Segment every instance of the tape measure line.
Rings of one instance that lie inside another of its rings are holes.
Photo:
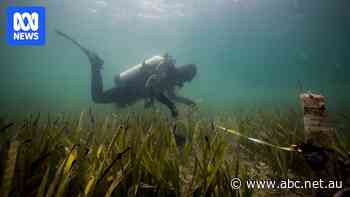
[[[288,147],[280,146],[258,139],[246,136],[235,130],[226,128],[218,125],[215,125],[215,127],[227,132],[233,134],[237,136],[242,137],[254,143],[260,144],[272,147],[278,149],[291,152],[303,152],[297,148],[297,145],[291,145]]]

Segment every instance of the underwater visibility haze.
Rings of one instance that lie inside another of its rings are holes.
[[[27,113],[35,111],[50,112],[65,111],[78,112],[92,105],[90,93],[90,71],[88,59],[73,45],[55,34],[54,30],[58,29],[72,36],[88,48],[96,52],[105,62],[102,73],[105,89],[112,87],[114,75],[153,56],[167,52],[175,58],[178,64],[193,63],[198,66],[198,74],[193,81],[185,86],[181,93],[197,101],[201,108],[213,113],[237,108],[244,108],[250,106],[262,108],[299,106],[298,96],[300,92],[310,90],[325,95],[332,111],[349,109],[349,66],[350,20],[347,1],[338,0],[334,1],[320,0],[303,1],[299,0],[263,0],[198,0],[188,1],[142,0],[120,1],[96,0],[87,0],[61,1],[2,1],[1,6],[4,11],[8,5],[43,5],[46,9],[46,43],[44,47],[8,46],[5,38],[1,39],[1,95],[0,100],[3,114]],[[1,26],[5,27],[6,21],[5,12],[1,12]],[[96,110],[108,110],[114,106],[96,106]],[[1,36],[6,35],[2,27]]]
[[[336,192],[338,197],[350,196],[350,77],[350,0],[344,0],[35,0],[1,0],[0,5],[0,169],[0,196],[52,197],[69,196],[218,196],[222,197],[279,196],[333,196]],[[46,43],[42,46],[11,46],[6,41],[6,11],[9,6],[34,6],[45,6]],[[124,88],[115,84],[116,79],[122,81],[122,72],[139,64],[139,70],[147,74],[146,66],[155,65],[156,75],[147,76],[147,83],[140,89],[128,89],[127,94],[114,91],[101,92],[97,82],[101,73],[104,89]],[[297,188],[253,188],[244,183],[249,180],[276,180],[278,184],[287,179],[303,181],[336,181],[336,187],[320,188],[311,187]],[[111,101],[111,95],[119,95],[118,99],[126,101],[129,95],[138,94],[149,87],[145,92],[150,98],[131,106],[122,107],[112,103],[94,103]],[[169,84],[181,86],[184,81],[183,87],[176,90],[186,105],[171,103],[162,91]],[[164,55],[154,58],[165,64],[150,64],[149,57]],[[176,60],[176,68],[167,61],[166,53]],[[161,88],[154,88],[149,81],[157,81]],[[162,69],[173,71],[163,76]],[[235,188],[237,179],[241,181],[240,188]],[[146,109],[146,104],[154,106]]]

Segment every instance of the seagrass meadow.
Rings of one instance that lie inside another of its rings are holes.
[[[251,190],[244,186],[239,190],[232,189],[230,183],[232,177],[239,177],[242,181],[250,179],[293,179],[306,180],[313,177],[313,172],[299,153],[278,150],[270,147],[252,143],[217,129],[215,123],[239,130],[242,134],[265,140],[275,144],[284,145],[303,143],[304,135],[300,113],[294,111],[269,113],[258,111],[253,115],[226,115],[210,119],[192,111],[175,121],[157,112],[151,112],[123,114],[111,114],[100,118],[89,110],[82,112],[78,118],[68,118],[62,115],[44,115],[36,113],[18,121],[1,119],[1,158],[1,196],[48,196],[208,196],[312,196],[313,190],[266,190]],[[347,128],[346,122],[347,116],[338,116],[338,122],[337,143],[330,146],[340,152],[345,153],[350,150],[349,136],[344,135],[343,129]]]

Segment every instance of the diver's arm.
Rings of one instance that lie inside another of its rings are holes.
[[[175,96],[177,97],[172,98],[173,100],[179,103],[182,103],[186,105],[192,106],[196,105],[196,103],[190,99],[183,97],[179,96]]]
[[[170,99],[166,97],[163,93],[160,92],[154,95],[157,100],[168,107],[170,110],[173,117],[177,117],[178,115],[178,113],[175,105]]]
[[[196,103],[190,99],[180,96],[176,95],[177,94],[173,91],[175,90],[172,90],[168,92],[169,98],[179,103],[186,104],[184,105],[192,106],[196,105]]]

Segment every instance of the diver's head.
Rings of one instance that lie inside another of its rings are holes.
[[[185,82],[190,82],[195,76],[197,72],[197,69],[195,64],[184,64],[186,65],[176,66],[176,73],[177,82],[179,82],[181,84]]]

